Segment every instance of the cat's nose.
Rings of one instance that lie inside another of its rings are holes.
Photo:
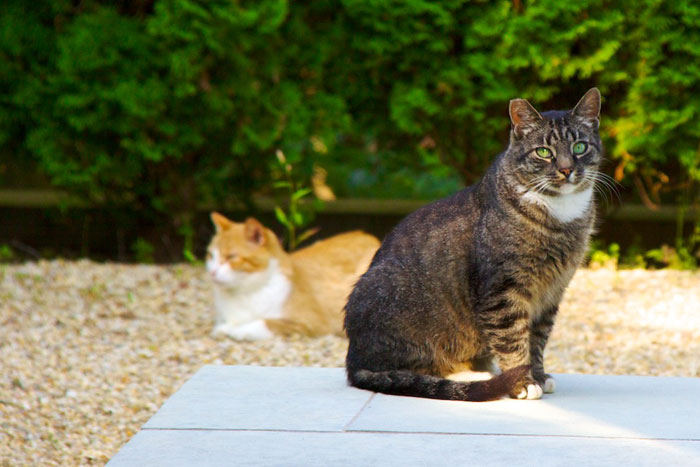
[[[563,174],[567,180],[572,172],[572,169],[570,168],[560,168],[559,171],[562,175]]]

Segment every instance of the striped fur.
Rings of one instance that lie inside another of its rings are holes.
[[[506,151],[498,157],[479,182],[447,198],[428,205],[406,217],[385,239],[368,270],[358,281],[346,304],[345,329],[350,341],[346,362],[349,383],[357,387],[390,394],[457,400],[491,400],[507,394],[519,398],[536,398],[555,389],[554,381],[544,372],[543,355],[563,293],[585,253],[594,222],[593,187],[603,150],[597,130],[600,95],[595,87],[587,93],[573,110],[538,113],[526,100],[511,100],[511,141]],[[504,372],[488,381],[465,383],[447,380],[445,376],[467,369],[492,368],[495,361]],[[535,149],[546,148],[553,157],[544,159]],[[574,144],[584,142],[586,152],[574,151]]]

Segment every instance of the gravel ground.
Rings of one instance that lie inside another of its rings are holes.
[[[0,466],[29,465],[103,465],[155,412],[161,404],[204,364],[300,365],[342,367],[347,342],[339,337],[278,339],[260,343],[243,343],[209,337],[213,316],[210,306],[211,291],[202,268],[187,265],[167,266],[125,265],[56,261],[0,266]],[[620,270],[579,270],[567,293],[545,357],[548,372],[626,374],[700,377],[700,272]]]

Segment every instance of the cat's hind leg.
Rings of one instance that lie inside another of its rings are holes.
[[[502,373],[501,369],[498,364],[497,358],[491,354],[487,354],[475,358],[471,361],[471,365],[474,371],[478,371],[487,372],[494,376],[496,376]]]

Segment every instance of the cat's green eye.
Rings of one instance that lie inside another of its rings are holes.
[[[587,144],[584,142],[579,141],[574,144],[572,148],[574,154],[579,155],[584,153],[587,149]]]
[[[548,159],[552,157],[552,151],[549,149],[544,147],[540,147],[535,149],[537,156]]]

